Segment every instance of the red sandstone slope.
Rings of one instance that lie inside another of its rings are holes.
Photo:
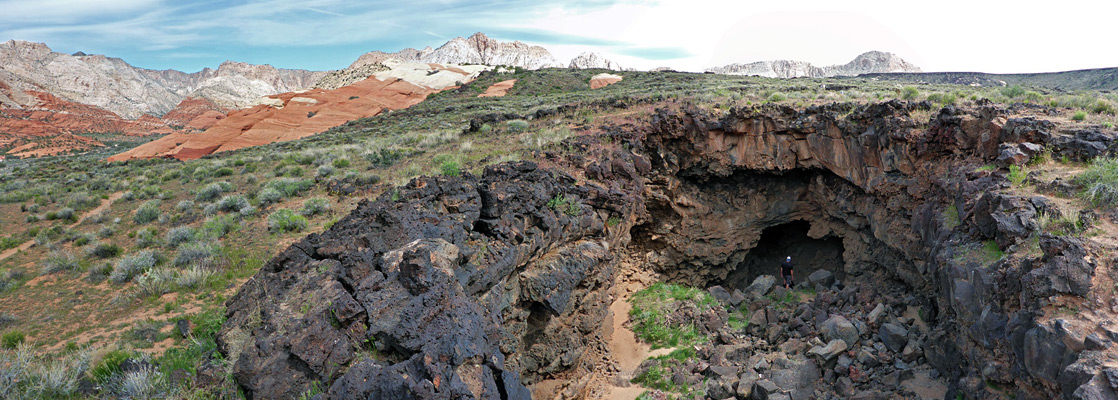
[[[477,97],[502,97],[506,95],[508,91],[512,88],[517,80],[515,79],[498,82],[492,85],[483,93],[478,95]]]
[[[401,109],[419,103],[436,90],[415,85],[399,79],[382,81],[372,77],[354,84],[333,90],[315,89],[303,92],[291,92],[268,96],[283,103],[282,107],[259,105],[233,112],[204,132],[195,134],[179,133],[172,134],[111,157],[108,161],[117,161],[165,156],[184,160],[197,158],[215,152],[233,150],[275,142],[293,140],[313,135],[352,120],[376,115],[387,109]]]
[[[182,101],[172,110],[163,116],[162,121],[169,126],[185,129],[198,130],[204,130],[214,125],[218,120],[223,119],[229,111],[211,100],[203,98],[188,97]]]

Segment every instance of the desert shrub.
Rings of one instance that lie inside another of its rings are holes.
[[[349,167],[351,164],[349,160],[345,158],[337,158],[332,161],[332,164],[334,168],[336,168],[340,169]]]
[[[268,227],[270,231],[279,232],[300,231],[306,228],[307,224],[306,218],[288,209],[279,209],[268,217]]]
[[[214,171],[213,176],[216,177],[223,177],[230,176],[234,174],[234,172],[233,168],[227,167],[222,167]]]
[[[1024,94],[1024,100],[1030,103],[1037,104],[1042,103],[1044,99],[1043,95],[1035,91],[1029,91]]]
[[[178,212],[183,213],[189,212],[193,210],[195,206],[194,201],[188,200],[182,200],[176,204],[175,208]]]
[[[784,94],[779,92],[775,92],[768,96],[767,100],[771,102],[778,102],[787,100],[787,96]]]
[[[508,120],[506,124],[508,132],[513,133],[517,133],[525,131],[529,128],[529,122],[522,120]]]
[[[1111,206],[1118,205],[1118,158],[1100,157],[1090,161],[1085,171],[1075,176],[1073,180],[1085,188],[1081,196],[1096,206]]]
[[[106,259],[116,257],[121,254],[123,250],[121,247],[111,243],[97,242],[87,249],[86,250],[87,256],[103,259]]]
[[[906,100],[913,100],[919,97],[919,90],[915,87],[911,86],[907,86],[902,89],[902,98]]]
[[[108,262],[94,263],[89,269],[87,279],[91,282],[99,282],[107,278],[111,273],[113,269],[113,264]]]
[[[329,201],[325,198],[319,197],[315,197],[305,201],[301,209],[299,210],[299,214],[307,217],[311,217],[328,211],[330,207]]]
[[[403,158],[408,156],[409,152],[404,150],[384,148],[374,149],[363,154],[364,158],[368,161],[375,167],[385,167],[393,165]]]
[[[284,197],[283,193],[276,189],[267,187],[260,190],[256,195],[256,199],[260,202],[261,206],[265,206],[276,203],[282,201]]]
[[[161,216],[161,212],[159,208],[159,201],[155,200],[151,200],[143,203],[135,212],[133,218],[133,222],[137,224],[145,224],[156,220]]]
[[[1015,98],[1023,96],[1026,92],[1024,88],[1019,85],[1015,85],[1002,88],[1000,91],[1001,94],[1011,99],[1015,99]]]
[[[115,234],[115,227],[107,225],[104,225],[99,228],[97,235],[98,237],[103,239],[111,237]]]
[[[182,244],[194,241],[196,232],[194,228],[187,226],[181,226],[170,229],[165,236],[165,242],[168,247],[175,248]]]
[[[139,229],[136,233],[135,244],[140,248],[144,248],[158,245],[158,230],[153,227],[147,227]]]
[[[308,189],[314,185],[314,182],[310,180],[295,179],[289,178],[281,178],[269,181],[265,184],[264,189],[273,189],[278,191],[283,194],[284,197],[290,197],[295,196]]]
[[[69,250],[54,250],[49,253],[42,263],[41,270],[41,274],[49,274],[64,271],[70,271],[78,269],[80,265],[78,257]]]
[[[7,332],[0,336],[0,347],[7,349],[15,349],[22,343],[26,340],[26,335],[21,331],[15,330]]]
[[[121,350],[113,350],[103,355],[93,366],[90,370],[90,374],[95,382],[102,383],[107,383],[114,376],[122,372],[121,364],[125,361],[132,357],[131,353]]]
[[[178,248],[178,252],[174,260],[175,266],[201,265],[209,262],[219,255],[219,251],[216,245],[206,242],[193,242],[184,244]]]
[[[957,99],[956,95],[951,93],[934,93],[927,96],[927,100],[941,105],[952,105],[956,103]]]
[[[154,267],[156,263],[156,259],[155,252],[151,250],[144,250],[139,252],[124,256],[118,261],[109,277],[111,281],[118,284],[130,281],[137,275]]]
[[[215,200],[222,194],[233,190],[233,184],[223,181],[221,182],[214,182],[198,190],[195,196],[195,200],[201,202],[207,202]]]
[[[136,399],[150,399],[163,397],[163,393],[164,379],[161,373],[152,366],[147,365],[124,373],[117,385],[119,393],[125,398]]]
[[[1084,121],[1086,117],[1086,112],[1082,111],[1076,111],[1071,118],[1072,120],[1077,121]]]
[[[524,145],[530,148],[542,149],[552,144],[561,142],[571,136],[572,134],[569,128],[563,127],[562,128],[552,129],[548,129],[528,134],[521,137],[521,140]]]
[[[323,178],[328,177],[334,174],[336,170],[334,167],[327,165],[323,165],[318,167],[316,171],[316,177]]]
[[[230,215],[226,215],[224,216],[216,216],[208,218],[203,222],[201,233],[202,236],[213,239],[218,239],[233,231],[239,225],[235,217]]]
[[[141,274],[134,279],[134,281],[141,296],[159,296],[170,291],[176,279],[175,272],[167,268],[162,267],[158,268],[154,268],[145,273]]]
[[[204,284],[214,273],[213,271],[202,266],[195,265],[182,271],[177,278],[176,283],[179,287],[194,289]]]
[[[1015,186],[1021,186],[1024,182],[1027,177],[1027,172],[1026,168],[1015,165],[1009,165],[1009,172],[1007,176],[1008,180]]]
[[[236,212],[250,205],[248,201],[244,196],[238,195],[230,195],[222,198],[217,204],[218,210],[228,212]]]

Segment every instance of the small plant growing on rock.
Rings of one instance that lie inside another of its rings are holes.
[[[1027,169],[1016,165],[1009,165],[1009,172],[1006,178],[1015,186],[1021,186],[1027,178]]]

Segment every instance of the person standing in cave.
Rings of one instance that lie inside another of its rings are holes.
[[[793,264],[789,255],[782,264],[780,269],[781,275],[784,279],[784,286],[787,290],[794,286],[794,279]]]

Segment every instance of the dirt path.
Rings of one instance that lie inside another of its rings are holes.
[[[651,277],[639,273],[622,280],[615,289],[614,300],[609,309],[612,315],[613,332],[608,342],[612,360],[616,363],[619,369],[618,374],[611,379],[605,399],[612,400],[633,400],[648,389],[634,384],[627,384],[633,377],[634,372],[642,362],[649,358],[670,353],[673,349],[660,349],[652,350],[648,344],[639,341],[632,330],[627,326],[629,313],[632,307],[629,298],[633,293],[647,286]]]
[[[119,199],[123,196],[123,192],[112,193],[107,199],[102,199],[100,205],[95,208],[90,210],[85,213],[75,222],[67,226],[67,229],[72,229],[80,224],[88,218],[109,208],[113,202]],[[21,251],[25,251],[31,248],[34,244],[34,239],[31,239],[17,247],[0,252],[0,262]]]

